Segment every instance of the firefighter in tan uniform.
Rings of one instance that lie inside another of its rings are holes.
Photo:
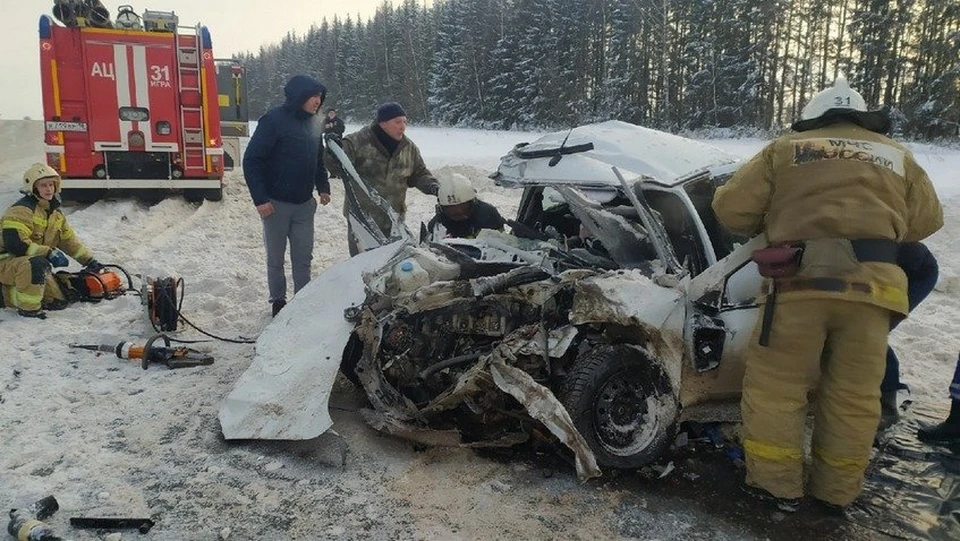
[[[787,511],[795,510],[803,494],[804,428],[808,407],[808,392],[816,391],[808,494],[829,507],[838,509],[853,502],[860,492],[880,414],[879,385],[884,373],[887,338],[891,317],[905,317],[908,311],[906,276],[896,264],[897,243],[923,240],[943,226],[942,209],[927,175],[906,148],[883,135],[890,129],[889,117],[880,112],[868,112],[864,100],[842,76],[810,101],[790,134],[776,139],[748,162],[715,195],[712,206],[721,222],[731,231],[743,235],[765,234],[771,246],[802,247],[795,272],[764,282],[764,310],[748,348],[742,400],[743,442],[748,464],[744,490]]]
[[[56,196],[60,190],[60,178],[57,172],[46,164],[36,163],[24,173],[24,182],[21,192],[26,195],[7,209],[2,218],[0,242],[0,281],[4,306],[18,308],[19,315],[27,317],[46,318],[44,309],[53,310],[65,308],[68,302],[52,272],[52,267],[65,267],[69,263],[64,252],[85,266],[88,271],[97,272],[102,268],[67,223]]]

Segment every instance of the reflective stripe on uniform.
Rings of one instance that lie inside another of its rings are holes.
[[[892,304],[896,305],[908,303],[907,293],[901,289],[880,284],[873,284],[873,297],[884,304]]]
[[[31,242],[28,245],[26,252],[26,256],[34,256],[39,254],[43,249],[48,247],[41,244]]]
[[[15,220],[2,220],[2,229],[14,229],[28,236],[32,235],[32,230],[29,225],[23,223],[23,222]]]
[[[68,254],[73,258],[78,261],[82,261],[87,258],[92,258],[92,254],[85,247],[77,252]]]
[[[844,295],[849,294],[857,295],[864,294],[869,298],[863,300],[888,309],[896,311],[898,306],[909,306],[907,292],[902,289],[874,282],[867,283],[863,282],[848,281],[840,278],[796,278],[775,280],[778,293],[792,293],[817,291]],[[765,279],[763,287],[765,291],[771,283],[771,280]]]
[[[849,470],[854,469],[862,472],[868,464],[868,457],[857,458],[853,457],[848,457],[830,456],[817,449],[813,449],[812,453],[815,458],[821,462],[832,468],[844,470]]]
[[[16,307],[30,309],[35,309],[40,307],[43,297],[42,293],[38,294],[28,294],[20,291],[14,287],[12,288],[10,293],[12,302]]]
[[[783,447],[748,439],[744,439],[743,445],[746,452],[757,458],[778,461],[799,461],[802,457],[802,449],[793,447]]]

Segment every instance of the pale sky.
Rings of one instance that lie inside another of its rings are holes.
[[[129,4],[141,16],[145,9],[173,11],[178,15],[180,24],[192,26],[198,22],[207,26],[211,33],[215,56],[228,57],[237,52],[257,51],[260,45],[278,42],[289,30],[301,35],[314,23],[319,24],[325,16],[331,22],[334,16],[367,19],[384,0],[196,0],[103,0],[103,5],[111,11],[111,18],[115,17],[119,5]],[[0,119],[17,119],[29,116],[34,119],[42,119],[42,106],[40,96],[38,21],[42,14],[52,14],[53,0],[7,0],[3,2],[3,28],[0,37]]]

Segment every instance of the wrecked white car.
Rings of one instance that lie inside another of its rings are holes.
[[[258,339],[257,357],[225,402],[219,415],[225,438],[305,439],[315,437],[331,426],[326,403],[338,367],[365,390],[372,406],[363,416],[376,429],[431,445],[509,446],[540,437],[550,437],[571,449],[581,478],[599,475],[599,466],[633,469],[658,457],[669,446],[681,419],[720,420],[737,416],[744,354],[756,317],[760,278],[749,256],[763,241],[735,238],[720,227],[711,210],[712,193],[737,168],[739,159],[700,142],[611,120],[545,136],[533,143],[519,145],[504,157],[494,177],[499,185],[523,189],[520,209],[510,235],[489,231],[472,240],[452,239],[440,243],[414,242],[395,219],[394,239],[371,239],[384,245],[331,268],[303,290]],[[316,324],[315,334],[290,325],[291,318]],[[352,179],[352,189],[367,189],[360,180]],[[297,353],[310,340],[309,354]]]

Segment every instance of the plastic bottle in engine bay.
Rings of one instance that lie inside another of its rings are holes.
[[[400,261],[394,269],[394,275],[397,284],[401,292],[410,293],[430,283],[430,277],[426,270],[414,259],[409,258]]]

